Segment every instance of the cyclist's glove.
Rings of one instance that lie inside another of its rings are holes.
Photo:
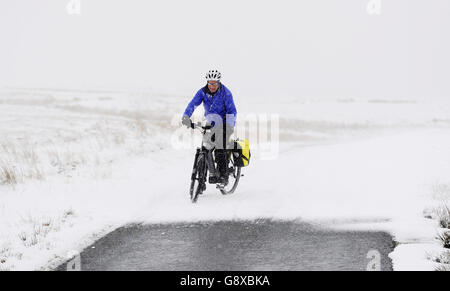
[[[193,127],[192,126],[192,124],[191,126],[192,122],[189,116],[185,115],[183,115],[182,122],[182,124],[188,127],[189,128]]]

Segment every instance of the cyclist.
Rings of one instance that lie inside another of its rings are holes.
[[[209,150],[215,149],[214,153],[218,168],[218,172],[215,168],[212,156],[212,151],[210,151],[207,160],[210,173],[209,182],[226,184],[228,183],[227,160],[226,149],[230,146],[229,142],[230,138],[234,131],[237,112],[231,91],[221,83],[221,73],[217,70],[209,70],[206,75],[207,84],[197,92],[193,99],[189,103],[182,117],[182,124],[190,128],[192,122],[190,118],[196,108],[203,102],[207,124],[213,126],[211,133],[203,136],[204,146]]]

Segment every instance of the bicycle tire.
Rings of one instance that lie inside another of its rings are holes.
[[[226,186],[222,188],[220,188],[220,192],[224,195],[226,195],[233,194],[237,187],[241,176],[241,167],[235,165],[235,164],[232,159],[229,159],[229,164],[231,163],[233,170],[234,182],[232,182],[232,186],[230,183]],[[228,189],[226,188],[230,186],[232,187]],[[227,165],[227,169],[228,167],[230,165]],[[230,177],[230,172],[229,175]]]
[[[204,186],[206,173],[205,172],[205,166],[206,168],[205,162],[204,155],[200,154],[198,157],[193,175],[192,174],[190,189],[190,195],[191,201],[192,203],[196,203],[200,194],[203,192],[203,188]]]

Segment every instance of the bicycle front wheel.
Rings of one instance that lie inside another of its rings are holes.
[[[205,159],[203,154],[200,154],[195,164],[191,179],[190,192],[191,203],[196,203],[200,194],[205,190],[206,182],[206,168]]]

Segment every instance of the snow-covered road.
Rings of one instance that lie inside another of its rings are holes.
[[[151,172],[146,171],[154,160],[141,160],[130,169],[130,180],[126,184],[136,187],[127,190],[130,197],[146,188],[148,193],[141,197],[143,206],[134,213],[131,221],[145,224],[210,221],[232,221],[266,219],[289,221],[298,220],[338,230],[358,230],[389,231],[398,243],[408,243],[398,249],[404,255],[392,254],[394,268],[433,269],[433,264],[425,259],[426,254],[439,246],[434,240],[437,222],[423,218],[423,211],[429,200],[431,186],[438,180],[450,164],[446,152],[450,146],[449,133],[444,130],[426,130],[345,143],[307,147],[297,147],[287,144],[283,145],[280,157],[272,161],[255,160],[250,167],[244,169],[245,174],[235,194],[224,197],[211,185],[196,205],[190,203],[188,196],[189,174],[192,163],[192,151],[175,151],[157,161],[158,168]],[[120,198],[124,193],[117,188],[113,192]]]

